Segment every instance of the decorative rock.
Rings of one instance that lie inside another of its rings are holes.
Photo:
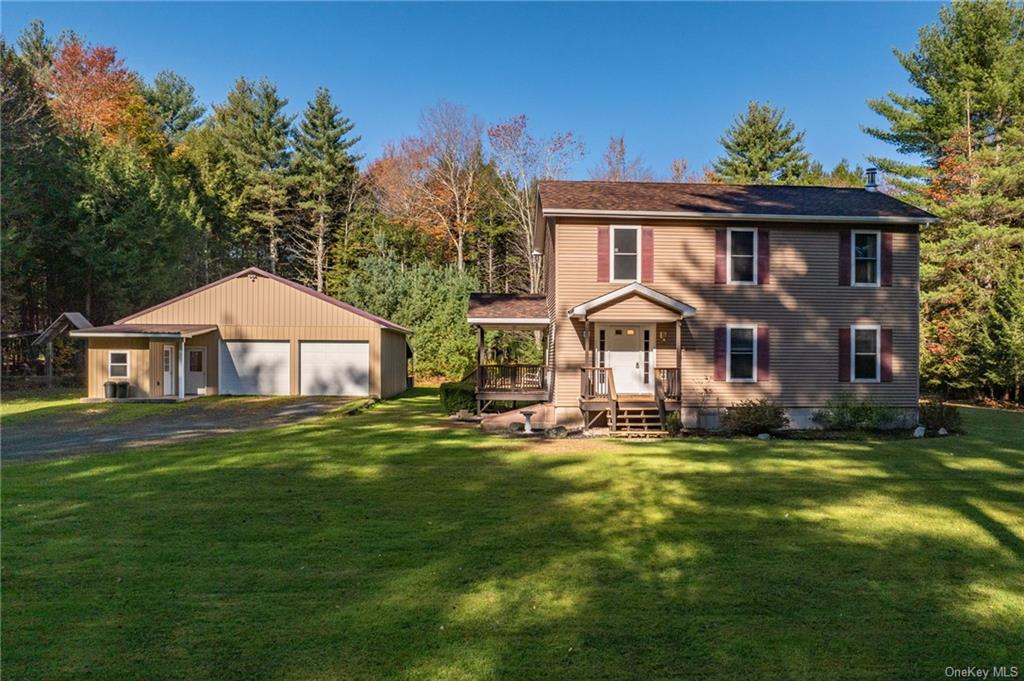
[[[913,436],[916,438],[922,438],[925,436],[926,430],[924,426],[919,426],[913,430]]]
[[[768,433],[762,433],[756,436],[760,440],[770,440],[772,436]]]
[[[939,436],[944,436],[948,435],[948,431],[943,427],[937,431]]]
[[[560,439],[565,438],[568,434],[567,429],[563,426],[557,426],[550,428],[545,431],[545,437],[555,439]]]

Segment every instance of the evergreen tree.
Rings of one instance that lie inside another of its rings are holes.
[[[803,146],[804,133],[796,131],[793,122],[784,119],[784,112],[769,105],[751,101],[746,112],[738,116],[719,141],[726,153],[713,163],[714,172],[725,182],[745,184],[800,184],[808,170],[809,156]]]
[[[300,198],[297,204],[300,214],[293,237],[301,265],[299,269],[300,275],[318,291],[324,291],[328,259],[339,229],[348,234],[349,222],[354,215],[358,198],[359,174],[356,165],[358,159],[349,150],[359,141],[358,137],[348,137],[354,126],[332,102],[327,88],[319,88],[313,100],[309,103],[293,136],[295,149],[292,167],[294,185]]]
[[[283,113],[288,101],[278,96],[276,86],[265,80],[253,83],[243,78],[237,81],[234,89],[229,93],[226,103],[215,111],[215,125],[227,155],[231,158],[240,187],[236,199],[240,208],[240,218],[244,223],[242,234],[258,240],[266,239],[265,256],[270,272],[276,272],[281,258],[284,218],[288,203],[287,171],[290,157],[289,134],[293,117]]]
[[[180,142],[185,132],[198,123],[205,111],[205,107],[197,101],[194,88],[186,79],[174,72],[165,70],[158,73],[154,79],[153,84],[144,88],[143,93],[147,103],[154,113],[169,141],[176,146]]]
[[[969,142],[965,149],[968,156],[983,146],[998,145],[1007,127],[1020,122],[1024,104],[1024,5],[1007,0],[988,2],[957,1],[940,9],[938,23],[920,29],[917,48],[909,52],[894,50],[895,56],[906,70],[911,84],[921,92],[909,95],[891,92],[884,98],[869,100],[868,106],[887,121],[889,128],[865,127],[867,133],[894,146],[899,153],[917,155],[925,159],[923,164],[878,157],[870,159],[881,169],[896,178],[896,182],[905,189],[920,189],[919,181],[928,179],[943,156],[950,140],[963,132]]]

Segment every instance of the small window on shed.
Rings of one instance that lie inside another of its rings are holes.
[[[110,351],[108,359],[108,376],[111,378],[128,378],[129,374],[129,353],[122,351]]]

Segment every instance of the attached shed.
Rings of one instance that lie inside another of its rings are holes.
[[[129,316],[107,326],[72,332],[74,336],[89,338],[88,396],[103,397],[105,381],[128,381],[131,397],[170,398],[209,394],[328,395],[390,397],[405,391],[408,376],[407,339],[409,329],[259,268],[250,268]]]

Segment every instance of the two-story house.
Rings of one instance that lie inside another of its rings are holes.
[[[812,426],[811,416],[831,398],[850,395],[898,408],[907,424],[916,422],[918,399],[919,230],[938,218],[876,190],[870,179],[867,189],[624,182],[541,182],[534,238],[546,260],[546,295],[472,295],[468,320],[481,331],[477,394],[481,408],[496,400],[536,400],[542,425],[609,425],[614,431],[661,427],[666,413],[680,409],[684,424],[743,400],[769,398],[785,406],[794,427]],[[487,329],[534,329],[547,337],[544,366],[504,366],[487,364],[483,341]]]

